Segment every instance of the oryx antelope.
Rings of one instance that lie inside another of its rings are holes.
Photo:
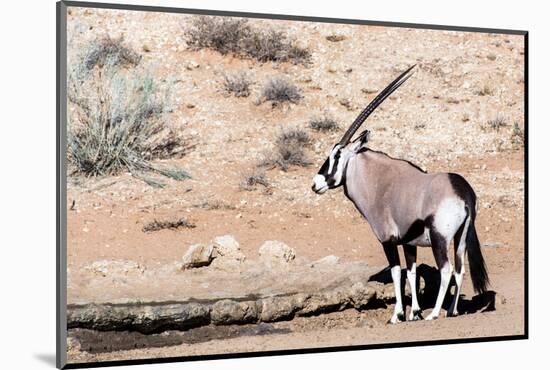
[[[416,266],[417,246],[431,246],[441,277],[440,287],[434,308],[426,320],[436,319],[439,315],[451,276],[455,275],[456,291],[446,315],[456,315],[458,302],[465,269],[464,258],[467,253],[473,286],[476,292],[485,292],[489,283],[486,269],[475,227],[476,207],[476,196],[472,188],[462,176],[452,173],[426,173],[408,161],[393,158],[384,153],[367,148],[368,130],[363,131],[354,141],[349,141],[369,115],[392,93],[412,75],[413,65],[393,81],[361,112],[339,142],[334,147],[314,179],[312,189],[319,194],[343,185],[345,194],[369,223],[375,235],[381,243],[390,266],[392,278],[396,294],[396,306],[390,322],[405,321],[405,316],[401,294],[401,269],[397,246],[403,245],[409,284],[412,292],[412,303],[409,320],[422,319],[416,291]],[[448,257],[448,248],[452,240],[454,244],[455,260],[454,272]]]

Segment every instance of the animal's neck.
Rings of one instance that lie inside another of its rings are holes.
[[[368,160],[359,154],[350,158],[347,164],[345,174],[346,180],[343,185],[345,194],[352,202],[361,214],[368,219],[369,210],[371,202],[371,195],[369,183],[371,180],[366,172],[366,167],[360,161]]]

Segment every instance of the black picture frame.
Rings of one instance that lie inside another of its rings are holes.
[[[529,199],[528,195],[529,175],[529,114],[528,110],[529,94],[529,32],[525,30],[501,29],[455,26],[431,24],[403,23],[387,21],[380,21],[272,14],[151,6],[71,1],[61,1],[56,4],[57,49],[56,74],[56,125],[57,129],[56,158],[56,198],[57,202],[56,223],[56,303],[56,367],[61,368],[91,368],[95,367],[166,363],[171,362],[257,357],[298,354],[306,354],[388,348],[443,345],[451,344],[493,342],[499,341],[522,340],[529,338],[529,285],[528,281],[529,251]],[[67,78],[67,7],[128,10],[146,12],[155,12],[202,15],[231,16],[251,18],[328,23],[355,25],[367,25],[436,30],[519,35],[524,37],[524,89],[525,93],[524,106],[525,118],[524,168],[525,172],[524,183],[524,238],[525,242],[524,281],[524,335],[518,335],[424,341],[410,341],[404,342],[304,349],[281,350],[163,358],[140,359],[86,363],[67,363],[67,297],[66,293],[67,281],[67,170],[66,156],[67,136],[67,94],[66,90]]]

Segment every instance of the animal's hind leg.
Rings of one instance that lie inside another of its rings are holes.
[[[441,280],[438,294],[434,308],[426,320],[432,320],[438,317],[449,285],[452,269],[449,262],[447,253],[449,242],[446,238],[433,228],[430,231],[430,235],[433,251],[437,266],[440,272]]]
[[[418,303],[416,281],[417,277],[416,273],[416,269],[417,247],[413,245],[409,245],[405,244],[403,247],[405,256],[407,271],[407,278],[410,287],[412,300],[412,305],[411,310],[409,316],[409,321],[422,320],[421,310]]]
[[[402,300],[401,287],[401,270],[399,257],[398,253],[397,244],[393,242],[386,242],[382,244],[391,269],[391,273],[395,291],[396,301],[394,312],[389,322],[394,324],[398,321],[405,321],[405,316],[403,308]]]
[[[453,275],[454,275],[456,283],[456,290],[450,307],[447,312],[447,316],[454,316],[458,315],[458,311],[457,307],[460,296],[460,292],[463,279],[465,271],[464,260],[466,249],[466,235],[469,227],[470,219],[468,216],[463,225],[455,235],[454,239],[455,259],[455,267]]]

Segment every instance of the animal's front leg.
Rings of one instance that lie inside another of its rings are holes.
[[[394,313],[391,318],[389,322],[394,324],[398,321],[405,321],[405,318],[402,301],[401,286],[401,270],[400,263],[397,246],[394,242],[387,242],[382,244],[391,269],[391,273],[395,291],[396,303]]]

